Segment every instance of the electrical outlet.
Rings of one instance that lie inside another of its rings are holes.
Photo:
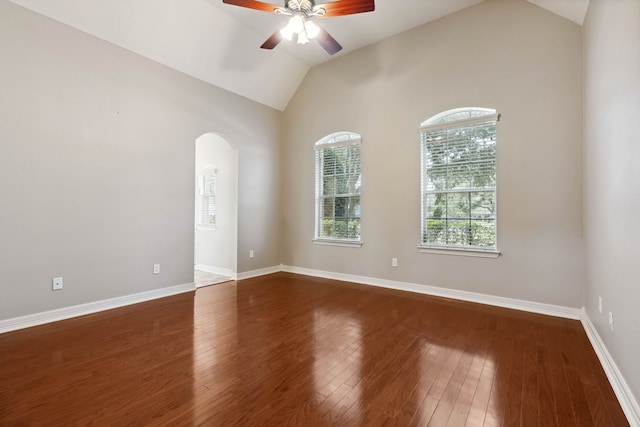
[[[598,309],[600,314],[602,314],[602,297],[598,297]]]
[[[254,252],[255,251],[251,250],[249,252],[249,257],[252,258],[254,257]]]
[[[398,265],[398,259],[396,258],[392,258],[392,267],[397,267]]]
[[[53,279],[52,288],[54,291],[63,289],[63,278],[61,277],[56,277],[54,278]]]
[[[153,267],[153,274],[156,275],[160,274],[160,264],[154,264]]]
[[[612,312],[609,312],[609,322],[610,330],[613,331],[614,331],[614,323],[613,316]]]

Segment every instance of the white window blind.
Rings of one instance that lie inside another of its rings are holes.
[[[350,132],[342,132],[327,136],[316,143],[315,150],[316,201],[315,238],[319,240],[337,240],[355,242],[360,242],[360,224],[361,160],[360,152],[361,142],[361,136]]]
[[[422,215],[421,246],[426,247],[453,248],[495,251],[497,247],[496,224],[496,125],[499,117],[494,110],[474,108],[448,110],[423,123],[420,129],[422,169]]]

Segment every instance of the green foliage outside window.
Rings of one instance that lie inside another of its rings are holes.
[[[432,131],[426,126],[421,133],[423,172],[423,221],[422,244],[435,246],[458,247],[496,248],[495,206],[496,184],[496,120],[480,121],[462,124],[451,123],[450,127],[444,127],[440,124],[451,120],[442,120]],[[476,117],[464,111],[459,111],[453,114],[462,115],[462,120]]]
[[[495,225],[493,221],[442,220],[430,219],[426,221],[427,235],[424,240],[433,244],[453,246],[466,246],[489,247],[495,246]]]
[[[360,239],[360,203],[361,169],[359,136],[352,134],[345,134],[341,136],[345,141],[345,145],[333,145],[322,148],[322,144],[318,145],[316,150],[317,198],[317,238],[326,239],[352,240],[356,241]],[[357,143],[351,140],[358,136]]]
[[[343,220],[323,219],[322,224],[322,237],[329,237],[339,239],[358,239],[360,235],[360,220],[358,219],[349,221]]]

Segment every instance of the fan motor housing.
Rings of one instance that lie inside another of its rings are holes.
[[[293,11],[297,11],[310,12],[314,6],[314,2],[309,0],[290,0],[288,1],[287,2],[287,8]]]

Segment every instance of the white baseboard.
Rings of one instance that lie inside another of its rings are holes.
[[[485,304],[524,311],[577,320],[581,318],[581,309],[553,305],[495,296],[458,290],[404,282],[361,276],[330,272],[283,265],[282,271],[305,275],[357,283],[386,288],[412,292],[435,296]]]
[[[584,308],[580,319],[591,344],[595,351],[606,374],[620,404],[631,426],[632,427],[640,427],[640,406],[630,389],[594,325],[591,321]]]
[[[282,265],[274,266],[255,270],[244,272],[238,273],[237,280],[242,280],[261,276],[275,273],[283,271]]]
[[[21,329],[94,313],[102,311],[174,295],[196,290],[195,282],[180,285],[103,300],[79,305],[2,320],[0,320],[0,334]],[[230,277],[234,280],[240,280],[274,273],[282,271],[281,265],[236,274],[226,270],[204,265],[196,265],[197,269],[217,274],[222,274]]]
[[[85,315],[120,307],[187,292],[195,291],[195,283],[188,283],[181,285],[173,286],[129,295],[78,305],[58,309],[4,320],[0,320],[0,333],[3,333],[48,323]]]
[[[232,280],[236,280],[237,274],[230,269],[205,265],[203,264],[196,264],[194,269],[214,274],[216,274],[232,278]]]

